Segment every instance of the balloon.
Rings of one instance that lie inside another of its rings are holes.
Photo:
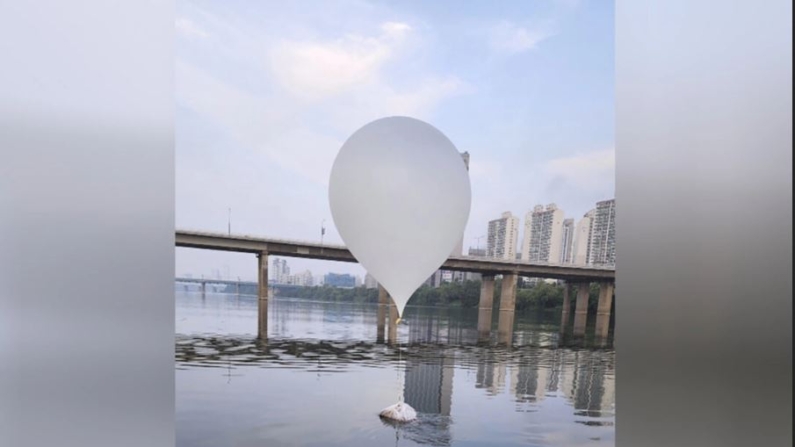
[[[470,213],[471,192],[468,172],[461,155],[450,140],[430,124],[410,117],[388,117],[371,122],[353,133],[340,149],[332,168],[329,186],[329,198],[333,220],[345,244],[355,258],[390,294],[401,317],[407,302],[416,289],[443,264],[462,237]]]

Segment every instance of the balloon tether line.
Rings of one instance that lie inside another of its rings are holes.
[[[402,352],[399,345],[397,338],[397,326],[402,318],[398,317],[395,324],[395,335],[396,335],[395,339],[397,350],[398,350],[399,358],[397,370],[397,382],[399,394],[398,399],[399,402],[403,402],[403,395],[400,378],[400,375],[402,363]]]

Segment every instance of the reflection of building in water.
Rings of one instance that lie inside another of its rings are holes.
[[[511,381],[511,392],[515,397],[518,402],[533,402],[537,401],[536,394],[538,387],[538,373],[537,364],[520,363],[512,368]]]
[[[614,403],[615,381],[612,368],[603,363],[599,352],[578,351],[580,352],[567,352],[561,366],[561,370],[559,374],[560,388],[566,398],[572,401],[576,410],[592,412],[612,412]]]
[[[429,426],[433,433],[426,433],[424,437],[431,437],[433,445],[445,446],[450,444],[452,438],[449,418],[451,411],[454,368],[454,356],[446,355],[444,351],[439,351],[441,357],[427,358],[410,357],[406,361],[406,367],[404,387],[404,400],[419,413],[438,415],[442,417],[435,420]],[[427,443],[417,439],[412,440],[422,444]]]
[[[554,350],[550,350],[549,355],[550,358],[549,362],[550,366],[549,373],[549,377],[547,383],[546,392],[555,393],[558,391],[560,384],[561,360],[561,351],[556,349]]]
[[[592,353],[581,352],[579,357],[580,361],[577,367],[577,382],[574,397],[574,401],[575,409],[581,410],[596,411],[601,410],[602,399],[604,392],[603,384],[604,380],[604,370],[601,368],[594,368],[595,360]]]
[[[449,415],[452,396],[452,384],[454,368],[454,357],[440,348],[437,356],[430,358],[411,357],[406,360],[406,371],[404,397],[406,402],[419,412],[445,415]],[[409,343],[449,341],[450,336],[460,332],[442,323],[442,319],[438,315],[425,315],[421,317],[412,319],[409,323]]]
[[[550,370],[543,362],[541,358],[527,363],[522,363],[512,368],[511,381],[511,392],[515,397],[518,402],[538,402],[544,399],[550,374]]]
[[[559,390],[567,399],[571,400],[573,397],[576,384],[576,373],[577,355],[580,353],[566,350],[561,352],[560,359],[560,367],[558,375],[559,385]]]
[[[491,386],[487,389],[491,394],[495,395],[499,394],[504,390],[506,378],[506,366],[504,362],[500,362],[491,365],[492,371],[493,369],[492,376],[493,380]]]
[[[506,367],[504,362],[497,358],[492,352],[489,352],[477,360],[476,382],[475,387],[478,389],[485,389],[489,395],[496,395],[502,392],[504,388],[506,373]]]
[[[404,398],[406,402],[419,412],[449,416],[452,399],[452,389],[454,366],[452,356],[444,356],[440,358],[431,359],[411,358],[406,360],[406,368]]]
[[[494,367],[493,358],[480,358],[477,364],[476,379],[475,387],[479,389],[488,389],[492,387],[494,382]]]

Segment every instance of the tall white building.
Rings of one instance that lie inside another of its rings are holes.
[[[509,212],[504,212],[500,218],[488,222],[487,242],[486,257],[513,260],[516,258],[516,251],[520,222],[518,217],[514,216]]]
[[[564,212],[554,204],[550,204],[545,207],[541,205],[535,206],[533,210],[527,213],[525,220],[524,238],[521,259],[525,261],[555,263],[560,263],[562,253]]]
[[[288,265],[286,260],[278,258],[274,258],[273,262],[273,266],[269,274],[271,280],[276,284],[290,284],[290,269]]]
[[[574,219],[570,218],[563,221],[562,232],[562,241],[560,261],[561,264],[571,264],[573,256],[572,252],[573,250],[573,238],[575,229],[574,224]]]
[[[586,213],[580,221],[576,224],[574,232],[572,248],[572,264],[577,265],[584,265],[589,264],[591,231],[592,223],[595,210],[591,210]]]
[[[596,265],[615,265],[615,199],[597,202],[591,230],[589,263]]]

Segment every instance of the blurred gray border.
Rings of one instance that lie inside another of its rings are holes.
[[[621,447],[670,446],[792,446],[792,177],[791,2],[781,0],[760,2],[680,0],[656,1],[620,0],[616,3],[617,243],[616,326],[616,446]]]
[[[106,2],[79,0],[64,2],[3,2],[0,12],[0,270],[0,445],[6,447],[47,446],[162,447],[174,446],[174,204],[173,71],[174,5],[168,2]]]
[[[763,2],[621,0],[616,6],[618,266],[617,299],[617,446],[790,446],[792,437],[791,116],[791,3],[783,0]],[[76,2],[5,2],[0,17],[0,46],[4,69],[0,71],[0,397],[0,446],[173,446],[173,262],[173,4],[166,2]]]

